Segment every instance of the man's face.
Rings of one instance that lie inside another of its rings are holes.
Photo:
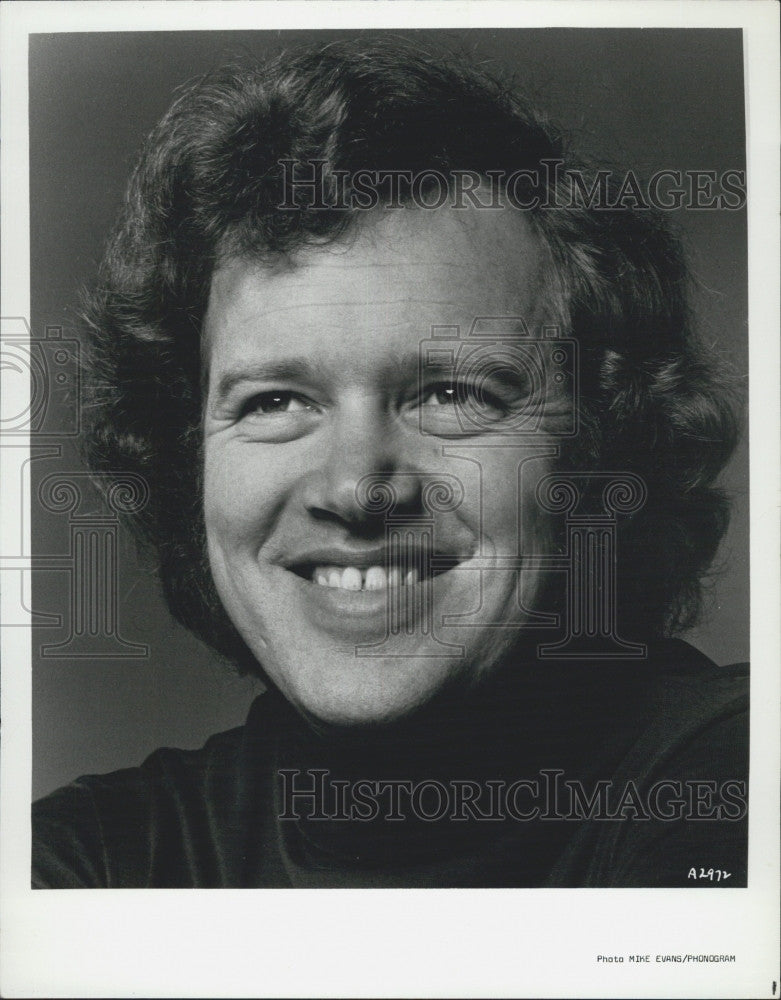
[[[270,678],[304,715],[319,724],[385,723],[402,718],[447,689],[471,687],[494,668],[527,620],[540,582],[530,558],[546,550],[547,528],[533,496],[536,483],[550,468],[553,441],[547,430],[567,401],[545,403],[545,418],[538,432],[521,438],[509,434],[537,390],[501,359],[508,342],[508,317],[523,317],[532,332],[539,327],[545,257],[534,234],[517,214],[469,211],[395,211],[338,245],[303,252],[272,270],[237,259],[214,273],[205,325],[209,378],[205,421],[205,514],[210,564],[220,597],[235,626]],[[478,316],[503,334],[503,341],[485,340],[496,363],[453,368],[446,351],[429,351],[433,327],[458,327],[464,341]]]

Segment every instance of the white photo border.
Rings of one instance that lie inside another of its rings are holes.
[[[772,2],[564,0],[557,2],[393,2],[283,0],[257,3],[15,3],[2,7],[2,315],[30,317],[27,121],[27,38],[34,32],[151,30],[284,29],[305,23],[310,28],[727,27],[743,28],[748,137],[751,520],[751,625],[752,679],[749,888],[704,894],[705,890],[298,890],[127,890],[32,892],[29,881],[31,744],[30,638],[27,629],[7,629],[3,635],[2,845],[0,849],[0,920],[3,932],[0,992],[5,997],[196,996],[223,997],[312,996],[771,997],[771,982],[778,981],[779,651],[779,239],[778,7]],[[597,967],[595,955],[681,952],[737,954],[736,963]],[[3,497],[3,531],[25,524],[20,496],[9,490]]]

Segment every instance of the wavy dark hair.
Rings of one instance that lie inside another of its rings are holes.
[[[659,637],[693,624],[700,604],[701,582],[728,524],[728,504],[714,483],[735,445],[735,414],[714,366],[697,344],[687,303],[687,270],[681,246],[659,211],[648,209],[590,207],[582,202],[548,208],[558,180],[537,170],[544,159],[580,169],[563,134],[534,113],[507,85],[457,59],[404,43],[333,45],[290,52],[262,65],[231,66],[186,86],[146,142],[84,314],[92,340],[87,458],[94,471],[134,471],[150,483],[150,502],[133,523],[156,550],[167,605],[178,620],[246,672],[259,669],[219,603],[206,560],[201,501],[202,324],[214,268],[236,254],[270,262],[277,255],[337,241],[356,226],[360,211],[280,209],[284,160],[320,163],[325,186],[334,184],[337,171],[375,170],[504,172],[539,171],[539,206],[524,211],[554,262],[552,288],[566,333],[580,342],[580,433],[560,454],[563,469],[630,471],[642,477],[649,491],[646,505],[619,526],[620,629],[625,636]]]

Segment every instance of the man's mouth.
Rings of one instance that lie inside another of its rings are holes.
[[[296,600],[301,599],[300,610],[310,623],[338,639],[372,643],[386,634],[413,636],[418,628],[430,628],[431,601],[446,592],[448,584],[442,581],[446,591],[436,590],[439,580],[470,557],[454,550],[434,552],[431,538],[404,531],[384,544],[368,545],[343,544],[314,546],[291,552],[280,567],[297,579]]]

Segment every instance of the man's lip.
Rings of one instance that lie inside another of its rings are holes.
[[[365,569],[377,565],[385,565],[389,557],[389,551],[386,546],[360,547],[353,548],[341,546],[324,546],[310,548],[293,554],[283,560],[283,568],[296,570],[304,566],[331,565],[344,567],[351,566],[361,569]]]

